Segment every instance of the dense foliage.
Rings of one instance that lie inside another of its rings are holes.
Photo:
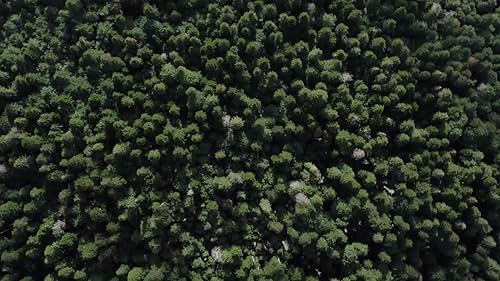
[[[212,280],[331,280],[352,281],[429,280],[500,281],[500,130],[500,10],[496,0],[313,0],[199,0],[159,1],[121,0],[0,0],[0,280]]]

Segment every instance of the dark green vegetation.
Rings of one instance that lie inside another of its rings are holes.
[[[134,1],[46,0],[0,1],[0,280],[212,280],[365,280],[500,281],[500,166],[500,82],[500,11],[495,1],[461,1],[347,0],[209,1],[199,0],[148,2]]]

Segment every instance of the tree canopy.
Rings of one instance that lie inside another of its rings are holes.
[[[157,281],[163,280],[384,281],[423,280],[500,281],[500,81],[500,8],[496,0],[311,0],[181,0],[171,1],[149,0],[9,0],[0,2],[0,281],[68,280]]]

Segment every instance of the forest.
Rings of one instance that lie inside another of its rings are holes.
[[[278,281],[500,281],[500,3],[495,0],[25,0],[0,0],[0,281],[74,280],[109,281],[220,281],[227,280]]]

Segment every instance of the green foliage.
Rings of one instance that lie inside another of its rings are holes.
[[[144,275],[144,271],[142,268],[138,267],[134,267],[128,272],[127,277],[127,281],[138,281],[143,280]]]
[[[0,248],[1,280],[343,280],[469,280],[500,281],[500,189],[500,80],[500,9],[495,1],[433,1],[429,0],[231,1],[148,1],[17,0],[0,2]]]
[[[79,252],[82,259],[85,260],[89,260],[96,257],[98,253],[98,247],[95,243],[89,242],[91,243],[80,244],[78,247],[78,252]]]

